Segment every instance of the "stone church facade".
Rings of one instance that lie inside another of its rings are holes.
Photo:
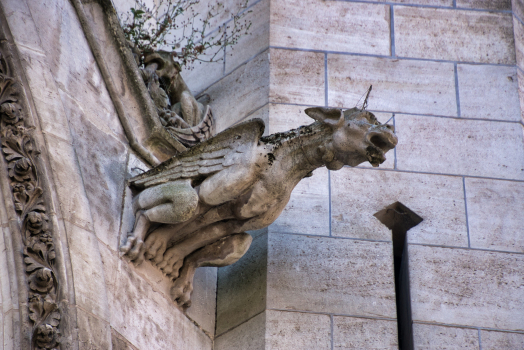
[[[132,5],[128,0],[113,0],[1,0],[0,5],[0,138],[2,142],[0,234],[0,339],[3,349],[179,349],[183,350],[342,349],[399,349],[399,329],[406,349],[524,349],[524,2],[520,0],[345,0],[251,0],[245,10],[252,26],[235,47],[225,49],[222,61],[198,65],[181,73],[195,95],[209,94],[218,133],[242,121],[260,117],[266,124],[265,135],[312,123],[303,109],[317,107],[353,108],[373,84],[367,107],[381,122],[394,124],[398,144],[379,168],[364,164],[335,171],[320,168],[299,183],[282,215],[266,229],[252,232],[251,249],[237,263],[223,268],[207,267],[197,269],[191,307],[184,313],[169,297],[170,280],[147,261],[135,266],[118,250],[132,226],[131,193],[125,181],[180,150],[161,126],[123,40],[117,17]],[[399,214],[400,207],[423,219],[415,225],[391,228],[377,213],[389,208]],[[227,0],[224,18],[216,18],[215,28],[228,20],[228,11],[238,7],[241,1]],[[395,278],[396,249],[402,251],[403,277]]]

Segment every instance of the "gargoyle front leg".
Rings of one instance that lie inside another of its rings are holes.
[[[242,222],[231,220],[224,222],[219,222],[205,227],[192,233],[189,237],[167,250],[164,254],[161,262],[157,265],[164,273],[172,278],[177,278],[179,275],[179,270],[182,266],[185,257],[186,257],[195,251],[224,237],[239,232]]]
[[[130,257],[130,259],[139,263],[144,259],[144,240],[147,233],[152,222],[169,224],[173,224],[189,220],[195,212],[198,206],[198,195],[191,185],[190,180],[183,180],[179,181],[175,181],[148,188],[141,192],[133,201],[133,209],[135,213],[135,223],[133,231],[129,233],[125,244],[119,249]]]
[[[206,266],[220,267],[230,265],[239,260],[247,251],[253,238],[247,233],[238,233],[224,238],[214,243],[208,245],[190,254],[185,260],[179,276],[174,282],[171,292],[171,296],[178,305],[186,308],[190,306],[191,302],[190,298],[193,288],[193,279],[196,268]]]

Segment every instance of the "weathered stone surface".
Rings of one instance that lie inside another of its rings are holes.
[[[390,55],[390,26],[389,22],[390,16],[389,11],[390,7],[386,5],[314,0],[291,0],[287,1],[271,1],[271,45],[281,47],[321,50],[384,55]]]
[[[112,328],[111,329],[111,342],[112,346],[111,350],[139,350],[131,344],[123,337],[116,331]]]
[[[269,101],[274,102],[312,105],[325,106],[324,53],[306,52],[288,50],[270,49],[270,82]]]
[[[514,41],[511,14],[447,9],[437,9],[414,7],[403,7],[399,6],[394,8],[395,24],[395,44],[397,56],[447,60],[467,62],[495,63],[500,64],[515,64],[515,58]]]
[[[197,62],[193,63],[194,69],[183,69],[181,75],[186,82],[188,86],[194,94],[198,94],[203,91],[222,78],[224,73],[224,56],[223,51],[212,60],[215,62],[207,62],[203,63]],[[208,61],[212,58],[213,54],[208,54],[206,55],[202,55],[202,59]]]
[[[414,323],[413,326],[413,336],[415,349],[468,349],[475,350],[479,349],[478,329],[447,327]]]
[[[292,193],[289,202],[279,217],[269,227],[269,232],[286,232],[321,235],[329,236],[329,179],[329,171],[323,167],[314,171],[313,176],[302,180],[295,188]]]
[[[220,335],[261,313],[265,309],[266,303],[267,265],[267,229],[266,233],[262,233],[254,237],[254,239],[249,250],[239,261],[232,265],[218,269],[217,302],[216,315],[217,315],[215,335]]]
[[[250,114],[243,120],[241,122],[247,121],[249,120],[256,119],[254,118],[262,119],[265,125],[264,133],[263,136],[267,136],[270,134],[269,129],[269,104],[265,104],[267,105],[261,107]]]
[[[33,51],[20,45],[19,50],[21,58],[21,62],[26,72],[26,76],[28,80],[28,88],[30,89],[39,119],[41,130],[45,133],[54,135],[65,141],[71,142],[71,138],[68,121],[63,108],[58,90],[53,77],[46,62],[46,56]]]
[[[455,5],[459,8],[469,8],[478,9],[499,10],[511,10],[512,6],[511,4],[511,0],[457,0]]]
[[[71,260],[72,273],[75,285],[75,300],[77,305],[90,314],[108,322],[110,318],[110,312],[108,304],[108,296],[106,292],[106,282],[103,264],[100,253],[100,246],[95,234],[79,227],[66,221],[65,224],[69,247],[69,253]]]
[[[207,350],[212,349],[212,341],[167,298],[168,290],[159,290],[157,286],[150,283],[134,270],[129,263],[118,258],[118,253],[100,245],[108,292],[109,308],[112,327],[135,347],[139,349],[184,349]]]
[[[269,23],[269,0],[262,0],[254,3],[253,7],[250,7],[248,12],[243,19],[252,23],[251,24],[247,35],[243,35],[234,46],[230,46],[226,48],[225,70],[226,74],[237,68],[237,67],[256,55],[269,47],[270,24]],[[250,1],[248,5],[252,5]]]
[[[265,51],[254,58],[245,64],[239,67],[209,88],[204,92],[210,95],[213,108],[213,112],[217,121],[217,132],[222,131],[242,119],[268,102],[269,88],[269,51]]]
[[[471,65],[459,64],[457,68],[460,100],[461,117],[468,118],[480,118],[501,120],[520,121],[520,106],[518,94],[518,89],[517,72],[515,67],[484,65]]]
[[[39,53],[43,53],[42,47],[38,33],[38,31],[32,18],[32,14],[27,2],[28,1],[9,1],[2,4],[4,14],[5,14],[11,33],[15,42],[24,46]]]
[[[326,315],[270,310],[266,310],[266,350],[294,349],[315,350],[331,350],[331,333],[330,316]]]
[[[220,335],[215,339],[214,346],[214,350],[266,350],[265,344],[266,330],[266,312],[262,312],[248,320],[244,323],[224,334]]]
[[[390,243],[367,242],[354,240],[302,236],[298,235],[273,234],[269,235],[267,304],[269,308],[299,310],[354,315],[364,315],[396,318],[393,273],[393,264],[392,247]]]
[[[456,177],[406,173],[360,169],[345,168],[337,172],[331,172],[332,208],[332,234],[336,236],[370,239],[391,240],[391,231],[372,215],[398,200],[424,219],[420,224],[408,231],[408,242],[413,243],[425,243],[468,247],[462,178]]]
[[[301,106],[284,104],[270,103],[269,106],[269,122],[266,127],[269,129],[270,134],[281,132],[284,132],[291,129],[296,128],[302,125],[309,125],[313,119],[303,112],[309,106]]]
[[[107,349],[111,349],[111,332],[109,323],[105,320],[102,320],[85,311],[80,308],[76,308],[78,332],[78,350]]]
[[[50,162],[49,163],[55,186],[53,189],[57,194],[60,201],[60,212],[57,213],[59,217],[85,229],[92,230],[92,218],[88,199],[82,184],[82,180],[77,158],[72,145],[48,133],[45,137],[47,150]]]
[[[379,0],[382,2],[388,2],[402,4],[427,5],[431,6],[432,5],[436,6],[451,7],[453,6],[453,0]]]
[[[518,17],[521,21],[524,20],[524,1],[522,0],[512,0],[512,10],[514,15]]]
[[[512,330],[523,330],[524,320],[523,308],[524,296],[522,273],[524,266],[524,255],[463,249],[457,249],[409,245],[410,285],[412,312],[414,321],[436,322],[440,323]]]
[[[511,349],[521,349],[524,345],[524,333],[520,333],[500,332],[481,330],[480,334],[482,345],[482,350],[488,350]]]
[[[111,99],[80,24],[75,10],[69,1],[59,0],[52,3],[30,2],[31,12],[36,25],[39,29],[39,35],[46,44],[43,48],[46,53],[49,66],[59,89],[67,92],[77,105],[77,110],[81,110],[84,117],[103,131],[124,140],[123,130],[115,111]],[[56,49],[61,47],[67,47],[67,49]]]
[[[515,42],[516,60],[517,66],[524,70],[524,23],[520,20],[515,17],[513,19],[513,25],[515,38]]]
[[[389,349],[393,350],[398,349],[397,322],[390,320],[371,319],[350,317],[343,317],[335,316],[333,319],[333,349],[341,350],[350,349]]]
[[[368,101],[370,110],[456,116],[457,112],[453,63],[419,61],[331,54],[328,57],[328,72],[329,106],[349,107],[355,106],[366,92],[370,85],[374,85]]]
[[[400,141],[396,148],[397,162],[397,169],[437,173],[469,175],[513,179],[524,179],[524,155],[522,126],[515,123],[510,123],[426,117],[396,114],[397,135]],[[449,137],[441,137],[443,132]],[[431,158],[431,162],[426,161]]]
[[[524,203],[521,198],[524,198],[524,183],[518,182],[501,181],[482,179],[467,178],[466,181],[466,190],[468,209],[468,220],[470,231],[471,247],[510,251],[524,252],[524,218],[522,214],[524,211]]]
[[[519,97],[521,109],[521,113],[520,113],[523,123],[524,121],[524,71],[518,68],[517,72],[519,88],[518,89],[519,93]]]
[[[82,182],[88,199],[93,222],[94,230],[98,238],[115,250],[118,245],[118,235],[122,205],[122,195],[125,184],[125,173],[127,157],[127,147],[111,133],[107,133],[104,129],[99,129],[98,125],[91,123],[89,119],[95,119],[95,115],[87,116],[87,112],[82,108],[67,94],[62,92],[61,95],[64,107],[70,121],[73,144],[82,176]]]
[[[216,299],[217,293],[217,267],[204,267],[196,270],[195,274],[193,288],[192,307],[188,309],[186,313],[189,318],[193,320],[209,334],[214,334],[215,330]]]

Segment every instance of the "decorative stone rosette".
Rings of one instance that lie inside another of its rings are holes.
[[[5,160],[16,213],[18,214],[23,245],[23,251],[29,300],[28,301],[28,312],[29,318],[32,323],[32,349],[43,350],[59,349],[60,337],[59,325],[61,316],[57,301],[58,282],[55,271],[55,252],[52,233],[44,202],[43,193],[36,166],[35,158],[38,154],[34,146],[34,140],[25,124],[24,118],[27,114],[23,111],[19,98],[21,91],[20,86],[12,76],[8,65],[4,56],[0,52],[0,139],[2,151]]]

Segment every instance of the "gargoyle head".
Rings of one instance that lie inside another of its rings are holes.
[[[144,59],[144,64],[146,68],[152,67],[156,74],[164,84],[169,85],[171,81],[175,79],[181,70],[180,65],[174,61],[172,52],[162,51],[156,51],[146,55]]]
[[[367,111],[356,108],[349,109],[343,112],[339,109],[319,108],[309,108],[305,110],[306,114],[314,119],[331,127],[333,131],[333,136],[332,143],[322,148],[324,162],[329,170],[339,170],[343,165],[356,166],[363,162],[368,161],[372,166],[377,167],[386,160],[385,154],[396,146],[398,141],[397,137],[394,133],[394,126],[379,123],[374,115]]]

